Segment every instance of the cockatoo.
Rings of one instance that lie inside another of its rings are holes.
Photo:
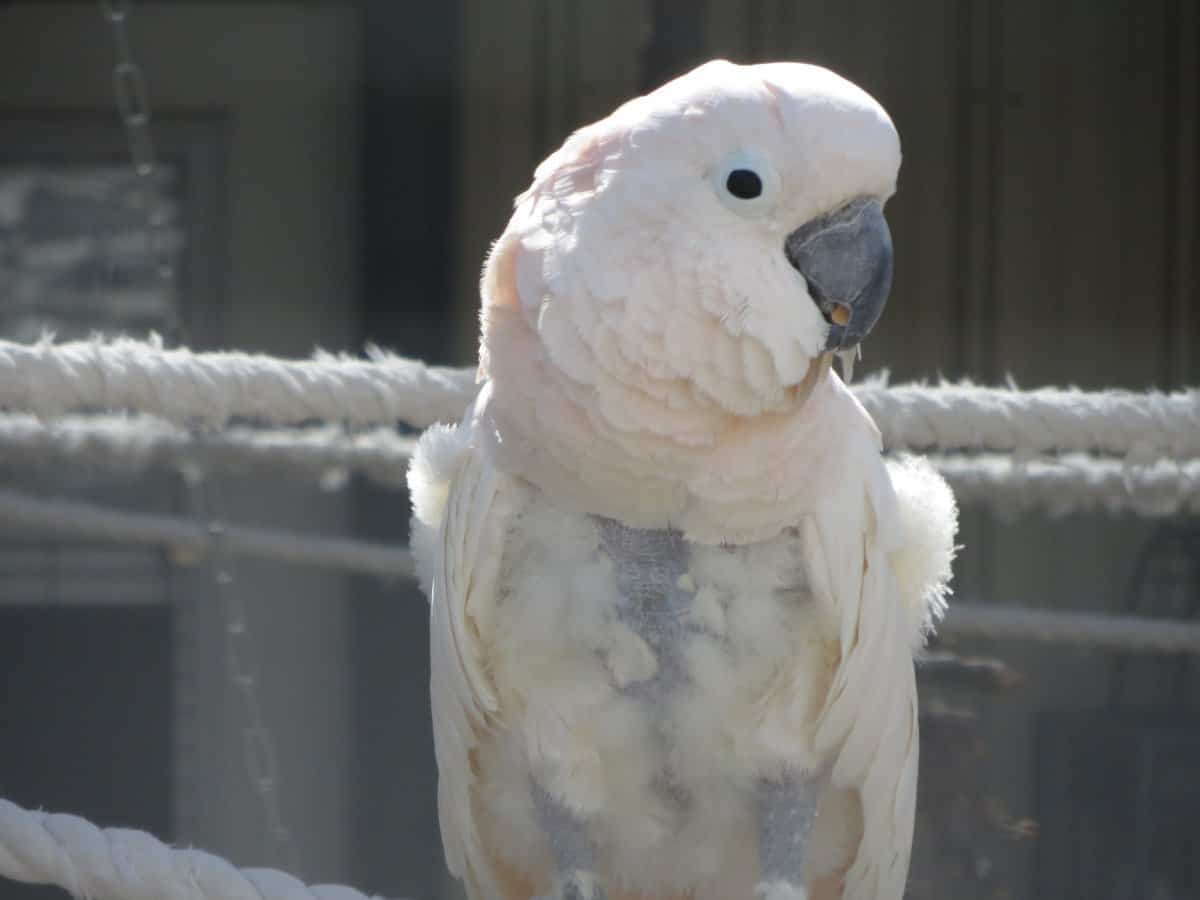
[[[879,317],[892,280],[891,239],[881,208],[895,188],[901,149],[890,117],[867,93],[822,67],[792,63],[740,66],[719,60],[702,66],[577,132],[539,167],[483,269],[480,393],[460,424],[426,431],[410,464],[414,552],[431,604],[431,685],[441,828],[448,864],[474,899],[901,900],[914,822],[918,744],[913,654],[943,606],[956,526],[953,496],[934,472],[912,461],[884,462],[879,431],[830,365],[831,354],[856,348]]]

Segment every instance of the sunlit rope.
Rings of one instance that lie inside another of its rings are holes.
[[[21,882],[58,886],[77,898],[91,900],[366,900],[366,895],[352,888],[334,885],[308,886],[284,872],[271,869],[239,869],[217,856],[199,850],[170,848],[143,831],[118,828],[101,829],[78,816],[29,811],[0,798],[0,876]]]
[[[963,383],[929,386],[917,384],[889,386],[879,379],[856,386],[856,394],[880,427],[886,447],[913,450],[976,450],[1030,455],[1054,452],[1101,453],[1146,462],[1161,458],[1188,460],[1200,457],[1200,390],[1192,389],[1169,394],[1115,390],[1088,392],[1075,389],[1045,388],[1023,391],[1016,388],[992,388]]]
[[[156,341],[115,340],[110,342],[97,340],[54,344],[48,341],[27,345],[0,340],[0,407],[45,417],[83,410],[133,411],[150,414],[177,424],[222,426],[237,417],[280,426],[313,421],[338,422],[356,426],[389,425],[401,420],[417,427],[460,418],[475,389],[473,375],[465,370],[441,369],[372,349],[365,360],[325,354],[298,361],[238,352],[195,353],[185,348],[165,349]]]
[[[318,480],[326,487],[338,487],[354,472],[388,488],[402,487],[415,440],[386,427],[351,433],[337,426],[284,429],[231,428],[202,435],[149,416],[72,416],[45,421],[26,414],[0,414],[0,461],[30,466],[96,467],[132,476],[155,466],[197,475],[214,472],[285,471]],[[1025,460],[998,454],[947,454],[928,457],[952,487],[961,505],[985,504],[1006,515],[1037,511],[1053,516],[1100,510],[1111,513],[1130,512],[1149,517],[1200,513],[1200,461],[1161,460],[1145,465],[1080,454]]]
[[[261,429],[235,426],[202,434],[149,416],[103,415],[66,417],[44,420],[28,414],[0,414],[0,462],[30,466],[95,467],[118,474],[135,475],[156,467],[198,476],[207,473],[281,471],[316,478],[331,487],[339,485],[346,473],[359,473],[386,487],[401,487],[415,441],[386,427],[354,432],[330,425],[290,429]]]
[[[179,424],[223,426],[232,418],[245,418],[279,426],[315,421],[363,427],[405,422],[420,428],[436,421],[458,421],[476,388],[471,370],[437,368],[375,350],[365,359],[320,354],[309,360],[287,360],[236,352],[195,353],[186,349],[165,349],[157,343],[121,339],[26,345],[0,341],[0,408],[52,417],[79,410],[129,410],[153,415]],[[880,426],[888,449],[995,451],[1029,455],[1052,452],[1095,452],[1141,460],[1200,458],[1200,391],[1190,390],[1171,394],[1043,389],[1031,391],[960,384],[888,386],[878,379],[855,385],[855,393]]]
[[[1068,454],[1052,458],[1023,460],[1009,456],[986,454],[978,455],[939,455],[928,458],[951,486],[960,505],[985,504],[1001,514],[1014,515],[1036,510],[1053,518],[1081,512],[1135,513],[1143,518],[1200,514],[1200,460],[1180,461],[1161,459],[1144,466],[1081,454]]]

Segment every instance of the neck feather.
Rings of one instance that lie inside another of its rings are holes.
[[[772,538],[813,512],[826,484],[852,474],[848,469],[865,454],[878,456],[880,436],[869,416],[826,363],[814,363],[805,382],[789,390],[789,403],[778,411],[745,417],[698,404],[695,410],[662,409],[661,423],[643,415],[639,427],[622,427],[606,404],[635,402],[596,386],[573,382],[532,346],[488,354],[488,384],[477,408],[476,424],[500,469],[529,481],[561,507],[607,517],[637,528],[676,528],[692,541],[704,543],[745,543]],[[689,417],[703,427],[684,427]]]

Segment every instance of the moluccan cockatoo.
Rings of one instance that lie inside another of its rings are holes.
[[[954,499],[937,474],[913,461],[885,463],[876,426],[828,364],[833,353],[853,350],[877,321],[891,284],[891,240],[881,207],[894,190],[900,158],[898,135],[883,108],[862,90],[821,67],[789,63],[747,66],[712,61],[579,131],[539,167],[487,262],[482,281],[481,392],[461,423],[425,433],[410,468],[416,559],[432,604],[432,699],[442,835],[449,866],[475,899],[901,900],[914,822],[918,744],[913,654],[942,607],[955,530]]]

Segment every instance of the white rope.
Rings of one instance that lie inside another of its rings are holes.
[[[149,416],[70,416],[46,421],[26,414],[0,414],[0,462],[33,466],[94,466],[133,476],[155,467],[166,467],[198,476],[212,471],[247,471],[283,468],[318,477],[335,487],[346,472],[358,472],[387,487],[403,487],[407,464],[415,442],[387,427],[352,434],[337,426],[321,426],[299,429],[258,429],[235,426],[222,431],[200,434]]]
[[[1128,511],[1148,518],[1200,513],[1200,459],[1183,462],[1162,459],[1148,465],[1137,465],[1079,454],[1070,454],[1059,457],[1024,461],[997,455],[948,455],[929,458],[951,486],[960,505],[985,504],[1008,516],[1039,509],[1054,518],[1073,513],[1103,510],[1113,514]]]
[[[278,426],[315,420],[361,426],[391,425],[400,420],[418,426],[458,419],[475,390],[472,370],[430,368],[420,362],[373,351],[366,360],[320,354],[310,360],[288,361],[244,353],[194,353],[185,349],[165,350],[155,342],[109,341],[25,345],[0,341],[0,407],[49,417],[79,410],[135,410],[182,424],[224,425],[230,418],[250,418]],[[856,394],[879,424],[888,449],[986,450],[1027,455],[1054,452],[1096,452],[1148,462],[1161,457],[1183,460],[1200,458],[1200,390],[1170,394],[1046,389],[1024,392],[1011,388],[985,388],[967,384],[887,386],[881,378],[855,385]]]
[[[204,525],[193,520],[163,515],[125,512],[74,501],[34,498],[9,490],[0,490],[0,521],[14,526],[111,542],[161,545],[175,550],[177,558],[198,558],[212,551],[219,540],[223,552],[290,563],[337,569],[387,578],[409,577],[414,569],[408,549],[332,537],[315,537],[248,526],[223,524]]]
[[[25,465],[98,466],[126,474],[138,474],[153,466],[164,466],[197,475],[212,471],[287,470],[317,477],[328,487],[340,486],[348,472],[358,472],[389,488],[402,487],[414,441],[386,427],[352,434],[337,426],[275,430],[237,427],[201,435],[148,416],[90,416],[45,420],[22,414],[0,415],[0,461]],[[1097,510],[1118,513],[1127,511],[1150,517],[1200,513],[1200,459],[1181,463],[1163,459],[1144,466],[1077,453],[1059,457],[1021,461],[1005,455],[938,455],[929,459],[949,482],[961,504],[986,504],[1007,515],[1039,510],[1054,516]]]
[[[143,831],[115,828],[101,829],[78,816],[29,811],[0,798],[0,875],[16,881],[58,886],[76,898],[91,900],[366,900],[366,895],[352,888],[334,885],[307,886],[292,876],[274,869],[238,869],[217,856],[199,850],[170,848]]]
[[[1175,654],[1181,653],[1200,654],[1200,623],[1095,613],[1056,611],[971,603],[959,603],[952,606],[937,632],[944,637],[973,637],[993,639],[1016,639],[1059,644],[1071,644],[1131,652]]]
[[[983,450],[1030,455],[1054,452],[1096,452],[1148,462],[1161,457],[1184,460],[1200,457],[1200,391],[1194,389],[1170,394],[1114,390],[1094,392],[1053,388],[1020,391],[1015,388],[985,388],[966,383],[958,384],[889,386],[880,378],[855,385],[855,393],[881,429],[885,446],[891,449],[926,450]]]
[[[120,339],[108,342],[98,340],[53,344],[45,340],[31,346],[0,340],[0,407],[47,417],[82,410],[131,410],[154,415],[178,424],[221,426],[233,418],[249,418],[280,426],[315,420],[356,425],[390,425],[400,420],[421,428],[438,421],[458,421],[475,390],[473,375],[465,370],[428,367],[423,363],[372,350],[366,360],[318,353],[312,360],[286,361],[266,356],[235,352],[195,353],[186,349],[163,349],[159,343]]]

